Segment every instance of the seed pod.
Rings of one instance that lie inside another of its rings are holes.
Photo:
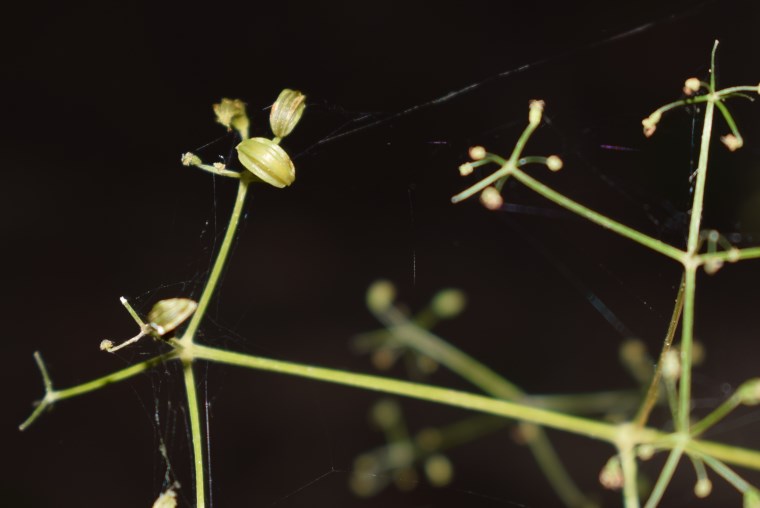
[[[158,334],[162,336],[174,330],[179,326],[194,313],[197,307],[197,303],[192,300],[184,298],[174,298],[172,299],[162,300],[156,303],[151,310],[148,315],[149,324]]]
[[[298,91],[284,88],[271,108],[270,117],[270,125],[275,137],[282,138],[290,134],[290,133],[299,121],[305,108],[305,95]]]
[[[277,144],[270,139],[262,138],[250,138],[238,144],[236,148],[240,162],[246,169],[265,182],[279,188],[288,186],[295,180],[295,168],[288,154]]]

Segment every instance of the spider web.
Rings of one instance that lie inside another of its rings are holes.
[[[456,212],[444,212],[448,197],[468,183],[455,175],[470,145],[481,144],[498,153],[508,152],[524,124],[527,101],[547,93],[547,123],[530,143],[530,153],[560,153],[569,170],[554,181],[562,191],[673,243],[683,238],[695,139],[692,112],[673,114],[673,128],[664,127],[650,143],[641,137],[638,123],[657,103],[674,98],[683,77],[706,74],[706,59],[713,34],[681,46],[680,53],[655,51],[679,38],[666,32],[698,33],[717,3],[703,2],[638,14],[628,22],[615,18],[601,30],[556,44],[536,45],[532,55],[495,69],[493,55],[478,79],[464,72],[440,94],[410,81],[410,104],[362,102],[354,95],[309,94],[308,120],[292,136],[299,183],[284,199],[266,190],[254,196],[233,253],[203,331],[203,342],[268,356],[359,370],[369,369],[350,355],[344,338],[375,326],[357,296],[379,273],[398,281],[404,301],[419,308],[441,284],[463,287],[479,307],[460,324],[450,323],[440,333],[482,359],[533,392],[556,390],[559,379],[571,390],[599,389],[607,379],[620,383],[620,366],[615,360],[602,364],[595,357],[615,358],[620,341],[631,336],[645,337],[654,352],[661,338],[677,280],[676,270],[640,255],[647,267],[633,268],[624,243],[598,246],[603,233],[585,225],[516,186],[506,188],[507,203],[502,212],[488,216],[476,205],[462,205]],[[524,448],[514,446],[506,430],[449,453],[456,470],[454,484],[434,490],[420,473],[410,493],[390,487],[374,498],[357,499],[347,489],[356,455],[381,445],[382,437],[365,422],[375,395],[212,365],[199,369],[206,417],[212,506],[252,505],[259,506],[550,506],[556,504]],[[216,178],[210,193],[206,174],[196,184],[206,196],[193,213],[177,201],[155,211],[155,217],[170,209],[173,223],[194,232],[170,234],[149,247],[154,252],[175,242],[188,252],[164,280],[177,280],[131,298],[143,313],[159,298],[200,292],[228,213],[229,189]],[[184,426],[184,396],[175,371],[170,366],[148,374],[149,389],[135,388],[153,439],[153,494],[179,480],[182,502],[190,504],[189,443]],[[527,358],[539,358],[546,343],[564,334],[560,326],[536,331],[537,316],[526,309],[542,305],[563,326],[588,319],[587,335],[602,337],[578,354],[577,345],[557,346],[556,358],[546,358],[542,370],[557,373],[538,377]],[[642,71],[621,72],[636,50],[674,66],[650,84],[662,92],[653,102],[649,84],[626,84]],[[410,430],[461,419],[459,412],[404,403]],[[596,473],[608,450],[591,444],[588,461],[577,461],[581,485],[596,490]],[[709,217],[738,244],[750,244],[757,235],[730,217]],[[738,372],[708,370],[694,381],[707,387],[744,380]],[[231,162],[235,141],[226,135],[198,151]],[[489,325],[506,305],[527,310],[524,318]],[[714,432],[740,432],[758,417],[752,412]],[[553,435],[561,452],[573,458],[579,446],[572,438]],[[149,342],[119,357],[130,364],[155,350]],[[572,379],[568,364],[597,365],[599,371]],[[720,55],[722,72],[732,72],[731,43],[729,36]],[[438,373],[432,382],[472,390],[449,374]],[[674,503],[687,498],[691,484],[675,485]],[[656,159],[675,143],[679,148],[678,161]],[[667,165],[670,172],[659,189],[650,183]],[[722,390],[705,393],[705,405],[722,399]],[[94,498],[119,506],[111,491]],[[588,17],[603,19],[606,12],[589,8]],[[489,349],[489,341],[510,341],[506,347]],[[304,264],[320,266],[321,274],[305,270]],[[610,74],[588,75],[596,65]],[[336,228],[352,232],[337,238]],[[718,325],[705,324],[705,336]],[[473,262],[491,267],[477,271]],[[335,229],[319,226],[334,220]],[[604,501],[617,503],[614,492]]]

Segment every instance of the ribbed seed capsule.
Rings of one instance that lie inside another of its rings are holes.
[[[149,323],[159,335],[164,335],[174,330],[193,314],[197,307],[197,303],[192,300],[184,298],[174,298],[160,301],[156,303],[148,314],[148,319]]]
[[[279,188],[288,186],[295,180],[295,170],[294,165],[289,156],[279,145],[267,138],[250,138],[238,144],[236,148],[240,162],[246,169],[265,182]]]
[[[270,126],[275,136],[279,138],[283,138],[291,132],[299,121],[305,108],[305,95],[298,91],[284,88],[271,108],[270,117]]]

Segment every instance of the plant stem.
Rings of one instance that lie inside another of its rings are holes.
[[[619,452],[624,481],[623,488],[624,508],[640,508],[640,503],[638,490],[636,457],[635,456],[634,449],[630,446],[619,448]]]
[[[568,198],[536,180],[516,167],[511,173],[515,178],[534,191],[557,204],[588,220],[666,256],[683,263],[685,256],[684,251],[663,242],[622,224],[592,210]]]
[[[691,381],[694,311],[694,305],[696,286],[696,271],[699,263],[693,262],[686,262],[685,267],[684,314],[681,343],[681,376],[679,384],[679,405],[676,425],[679,431],[684,432],[688,431],[691,399]],[[694,260],[698,249],[700,226],[704,200],[704,196],[715,103],[711,101],[707,103],[702,134],[696,181],[687,242],[687,254],[689,259]]]
[[[245,172],[240,178],[238,188],[237,194],[234,206],[223,241],[221,245],[208,280],[204,288],[199,301],[198,306],[187,327],[180,342],[184,347],[193,343],[198,327],[204,316],[211,298],[216,288],[220,276],[222,272],[228,256],[231,245],[236,233],[246,196],[250,183]]]
[[[178,345],[182,360],[184,380],[188,405],[188,409],[193,446],[193,458],[195,477],[196,508],[205,508],[205,473],[203,451],[204,439],[200,419],[199,405],[193,368],[194,359],[192,355],[185,355],[186,351],[193,347],[197,330],[204,316],[227,260],[233,240],[235,236],[250,182],[247,176],[248,172],[243,172],[240,176],[235,203],[227,227],[223,241],[216,256],[211,272],[202,292],[197,308]]]
[[[666,489],[672,478],[678,463],[684,451],[684,444],[680,443],[672,449],[646,504],[644,508],[655,508],[659,503]]]
[[[482,363],[437,336],[413,323],[394,306],[390,306],[382,312],[375,312],[375,316],[383,323],[399,342],[420,352],[437,361],[485,392],[495,397],[515,401],[525,401],[526,395],[521,389]],[[527,443],[537,463],[556,493],[566,506],[575,507],[594,505],[575,484],[556,452],[544,430],[535,426],[535,435]]]
[[[683,308],[684,300],[685,282],[685,278],[682,274],[682,276],[677,295],[675,304],[663,345],[656,368],[645,398],[634,420],[634,424],[640,428],[645,425],[651,412],[659,397],[659,390],[665,356],[670,351],[672,344]]]
[[[205,473],[203,451],[203,434],[202,434],[195,379],[192,360],[182,360],[183,372],[183,376],[188,403],[188,407],[193,447],[193,457],[195,478],[196,508],[205,508]]]

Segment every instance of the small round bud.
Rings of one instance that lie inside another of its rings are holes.
[[[728,134],[719,138],[723,143],[732,153],[743,146],[743,139],[732,134]]]
[[[112,341],[106,339],[106,340],[101,341],[100,345],[99,347],[101,351],[107,351],[113,348],[114,345]]]
[[[372,283],[367,292],[366,299],[367,305],[370,310],[377,312],[381,312],[387,309],[393,302],[396,296],[396,290],[394,284],[387,280],[379,280]]]
[[[447,457],[441,454],[434,454],[425,461],[424,467],[425,473],[430,483],[436,487],[442,487],[447,485],[451,482],[453,475],[453,465]]]
[[[694,492],[697,498],[705,498],[709,496],[712,490],[712,481],[708,478],[700,478],[696,483],[694,487]]]
[[[439,292],[435,295],[431,303],[431,310],[440,318],[446,319],[454,317],[462,312],[466,305],[466,297],[462,291],[455,289],[447,289]]]
[[[271,108],[270,115],[270,125],[275,137],[282,138],[290,134],[300,120],[305,108],[305,95],[299,91],[288,89],[284,89],[279,95],[277,99]]]
[[[174,330],[179,326],[195,312],[197,305],[195,301],[185,298],[174,298],[158,301],[152,308],[148,314],[148,320],[150,325],[158,334],[162,336]]]
[[[611,490],[617,490],[623,487],[624,480],[622,468],[619,457],[617,455],[610,458],[603,468],[599,475],[599,480],[602,486]]]
[[[756,405],[760,403],[760,378],[754,378],[743,383],[738,389],[737,394],[743,405]]]
[[[563,166],[563,162],[560,157],[555,155],[547,157],[546,164],[549,170],[554,171],[559,171]]]
[[[652,445],[648,444],[644,444],[636,447],[637,456],[640,460],[645,461],[651,459],[654,455],[655,449]]]
[[[663,359],[663,365],[662,374],[664,378],[675,382],[680,376],[681,370],[681,365],[678,352],[674,350],[669,350],[665,355]]]
[[[687,95],[691,95],[699,91],[701,84],[700,79],[693,77],[686,80],[684,84],[684,93]]]
[[[288,154],[277,144],[268,138],[249,138],[237,145],[238,158],[243,166],[261,180],[278,188],[283,188],[292,184],[295,178],[295,167]]]
[[[463,164],[459,166],[459,171],[461,176],[467,176],[472,173],[474,169],[471,163],[468,162]]]
[[[186,152],[188,153],[183,154],[181,160],[182,165],[187,166],[196,166],[202,164],[202,160],[196,155],[190,152]]]
[[[236,129],[244,140],[248,137],[249,120],[247,116],[245,103],[238,99],[234,99],[223,98],[221,102],[213,105],[213,109],[218,122],[229,130]]]
[[[476,161],[481,160],[485,158],[487,153],[483,146],[473,146],[468,151],[470,158]]]
[[[541,100],[532,100],[529,104],[529,125],[536,126],[540,123],[545,104],[545,102]]]
[[[371,411],[371,420],[379,429],[388,429],[398,424],[401,420],[401,411],[399,405],[395,400],[386,398],[379,401],[374,405]]]
[[[492,210],[496,210],[500,209],[503,204],[503,199],[499,191],[494,187],[486,187],[482,192],[480,196],[480,201],[487,209]]]

